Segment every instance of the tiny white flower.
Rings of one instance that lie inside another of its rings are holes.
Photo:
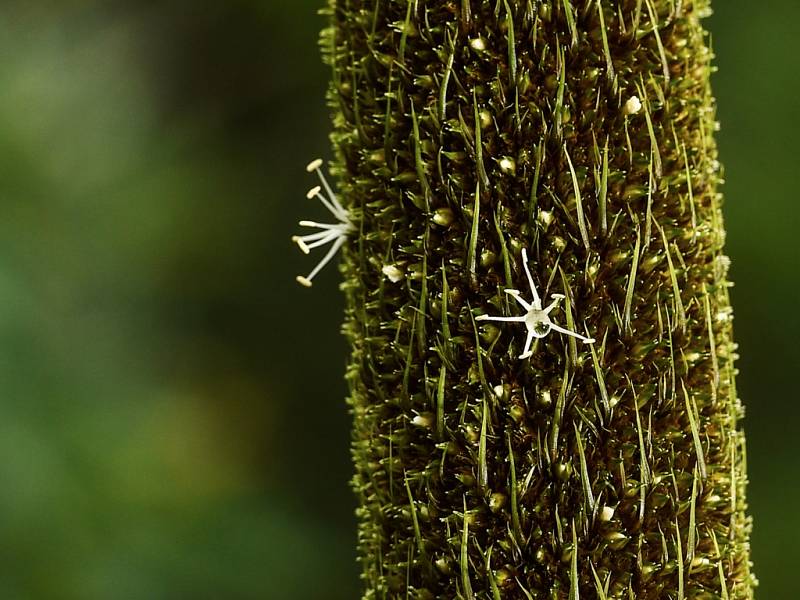
[[[600,510],[599,517],[602,522],[609,522],[614,516],[615,512],[615,508],[607,505]]]
[[[642,104],[638,96],[634,95],[627,100],[623,108],[623,113],[626,115],[631,115],[636,114],[642,109]]]
[[[510,175],[514,175],[516,171],[516,163],[512,158],[508,157],[504,157],[499,160],[499,166],[502,172]]]
[[[356,230],[350,219],[346,209],[342,206],[325,177],[321,169],[323,162],[320,158],[311,162],[306,168],[309,173],[316,172],[322,184],[311,189],[307,194],[308,199],[317,198],[336,219],[337,223],[329,224],[303,220],[299,222],[300,226],[314,228],[321,231],[302,236],[293,236],[292,240],[307,255],[313,249],[328,244],[333,244],[327,253],[307,276],[297,276],[296,280],[301,284],[311,288],[313,279],[332,258],[345,242],[348,236]],[[322,193],[323,187],[328,196]]]
[[[404,271],[395,265],[385,265],[382,269],[382,273],[393,283],[397,283],[403,279],[405,275]]]
[[[483,52],[486,48],[486,43],[484,39],[480,37],[472,39],[469,43],[472,49],[479,52]]]
[[[552,294],[553,302],[545,308],[542,307],[542,302],[537,292],[528,264],[527,252],[523,247],[522,254],[523,266],[529,282],[533,299],[531,304],[522,298],[519,291],[515,289],[506,289],[505,292],[511,296],[527,311],[525,315],[513,317],[498,317],[486,315],[477,316],[476,321],[520,322],[525,324],[528,333],[523,352],[519,359],[526,359],[533,355],[531,348],[534,339],[544,338],[552,330],[577,338],[588,344],[593,344],[595,340],[559,326],[550,319],[549,314],[565,296],[558,294]]]

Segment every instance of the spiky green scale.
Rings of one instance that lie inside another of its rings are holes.
[[[366,598],[606,598],[611,599],[752,598],[743,437],[737,426],[742,410],[735,392],[732,335],[716,149],[714,104],[709,85],[712,58],[700,20],[710,12],[707,0],[330,0],[331,27],[323,34],[322,48],[333,69],[334,172],[359,234],[346,248],[343,269],[348,306],[345,330],[353,349],[347,374],[353,418],[354,488],[359,498],[359,544]],[[504,287],[526,288],[519,253],[526,247],[539,291],[569,296],[554,318],[597,339],[591,347],[554,334],[537,341],[531,360],[519,361],[526,330],[511,323],[475,323],[477,314],[519,314]]]

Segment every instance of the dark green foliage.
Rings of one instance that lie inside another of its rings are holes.
[[[744,440],[736,425],[742,413],[734,385],[734,358],[716,149],[714,103],[709,86],[712,55],[699,20],[709,12],[707,1],[651,0],[455,1],[331,0],[332,27],[323,35],[323,48],[333,67],[335,173],[360,234],[345,250],[346,332],[354,348],[348,374],[354,423],[355,489],[359,498],[359,542],[367,598],[728,598],[751,598]],[[537,343],[532,359],[519,361],[526,330],[517,324],[475,324],[477,314],[520,314],[503,288],[527,289],[519,255],[527,247],[535,280],[544,291],[568,296],[555,321],[598,338],[593,346],[553,333]]]

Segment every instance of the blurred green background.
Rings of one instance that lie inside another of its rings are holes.
[[[358,597],[353,500],[350,492],[349,419],[343,399],[346,346],[339,333],[342,308],[335,269],[327,269],[312,291],[297,287],[292,278],[312,265],[288,242],[297,219],[315,214],[303,194],[313,182],[303,168],[312,157],[329,156],[326,75],[317,48],[320,0],[228,0],[209,4],[178,0],[61,0],[57,2],[4,1],[0,10],[0,592],[2,600],[342,599]],[[800,526],[797,382],[790,379],[800,351],[796,186],[800,81],[797,76],[799,2],[724,0],[709,21],[720,70],[714,81],[723,128],[718,137],[726,173],[726,213],[740,359],[739,391],[746,404],[754,555],[762,599],[793,598]]]

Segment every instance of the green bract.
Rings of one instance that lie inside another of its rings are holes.
[[[356,233],[346,241],[342,268],[348,309],[344,329],[353,347],[347,377],[354,423],[353,451],[365,598],[751,599],[744,439],[737,426],[742,411],[734,385],[735,369],[716,148],[714,103],[709,86],[712,56],[699,20],[709,13],[708,1],[676,0],[330,0],[331,25],[321,38],[325,55],[333,68],[334,174]],[[518,316],[519,309],[504,289],[528,289],[520,257],[524,247],[542,297],[566,296],[551,316],[567,329],[593,336],[593,345],[559,334],[536,339],[530,359],[518,360],[526,341],[525,327],[476,322],[478,315]]]

